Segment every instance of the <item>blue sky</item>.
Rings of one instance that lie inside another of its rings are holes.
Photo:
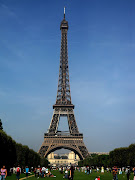
[[[75,115],[79,131],[84,134],[84,141],[87,147],[90,152],[107,152],[117,147],[125,147],[135,142],[135,135],[134,131],[135,123],[135,45],[135,0],[128,0],[55,0],[0,0],[0,118],[2,119],[4,130],[18,142],[27,145],[37,151],[40,147],[43,141],[43,137],[49,126],[53,112],[52,105],[55,104],[56,98],[59,69],[60,45],[61,38],[60,23],[63,18],[63,7],[66,6],[66,18],[69,23],[68,40],[68,44],[70,79],[72,102],[75,106]]]

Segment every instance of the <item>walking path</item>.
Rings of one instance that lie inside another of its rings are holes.
[[[26,179],[32,177],[36,175],[30,175],[30,176],[22,178],[19,179],[21,180]]]

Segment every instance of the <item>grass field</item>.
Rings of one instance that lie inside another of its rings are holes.
[[[103,180],[112,180],[112,174],[110,173],[105,173],[103,174],[94,172],[89,175],[86,174],[81,172],[75,171],[74,178],[74,180],[95,180],[96,176],[100,176],[100,179]],[[60,174],[60,172],[55,170],[51,172],[53,173],[51,174],[53,174],[57,177],[53,178],[51,177],[39,178],[39,180],[47,179],[50,180],[48,179],[52,180],[53,179],[58,180],[62,180],[63,178],[63,174]],[[118,175],[118,180],[127,180],[126,175],[124,174],[120,175]],[[11,175],[13,176],[9,176],[5,179],[8,180],[16,180],[16,175]],[[29,177],[29,180],[37,180],[37,177],[36,179],[33,175],[33,177]],[[130,180],[133,180],[133,174],[130,175]],[[23,175],[22,173],[20,177],[21,178],[25,177],[24,173]]]

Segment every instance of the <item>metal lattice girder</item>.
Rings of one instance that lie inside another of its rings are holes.
[[[64,18],[63,21],[62,20],[60,28],[61,30],[61,49],[60,58],[59,75],[58,86],[56,102],[57,105],[67,105],[72,104],[71,101],[70,87],[69,78],[69,73],[68,58],[68,54],[67,41],[67,37],[68,23]]]
[[[60,118],[60,116],[66,116],[68,121],[69,130],[70,134],[75,134],[79,133],[79,132],[76,122],[73,110],[73,108],[69,108],[66,106],[63,108],[55,108],[54,111],[50,125],[48,132],[49,133],[55,133],[53,134],[57,133],[58,126]]]
[[[54,110],[51,122],[47,133],[45,133],[44,140],[44,141],[38,153],[42,156],[47,157],[48,154],[58,149],[63,148],[68,149],[73,151],[79,155],[80,159],[84,159],[89,154],[87,149],[83,141],[83,134],[80,134],[77,125],[74,114],[74,106],[71,101],[70,85],[69,80],[69,75],[68,56],[67,39],[68,23],[65,19],[65,15],[60,27],[61,33],[61,48],[60,59],[59,74],[58,87],[57,91],[56,104],[53,106]],[[69,130],[69,134],[64,135],[63,137],[62,133],[58,133],[58,127],[60,118],[60,116],[66,116],[68,121]]]

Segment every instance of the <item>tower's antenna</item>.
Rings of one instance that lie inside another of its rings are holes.
[[[64,8],[64,20],[65,18],[65,6]]]

